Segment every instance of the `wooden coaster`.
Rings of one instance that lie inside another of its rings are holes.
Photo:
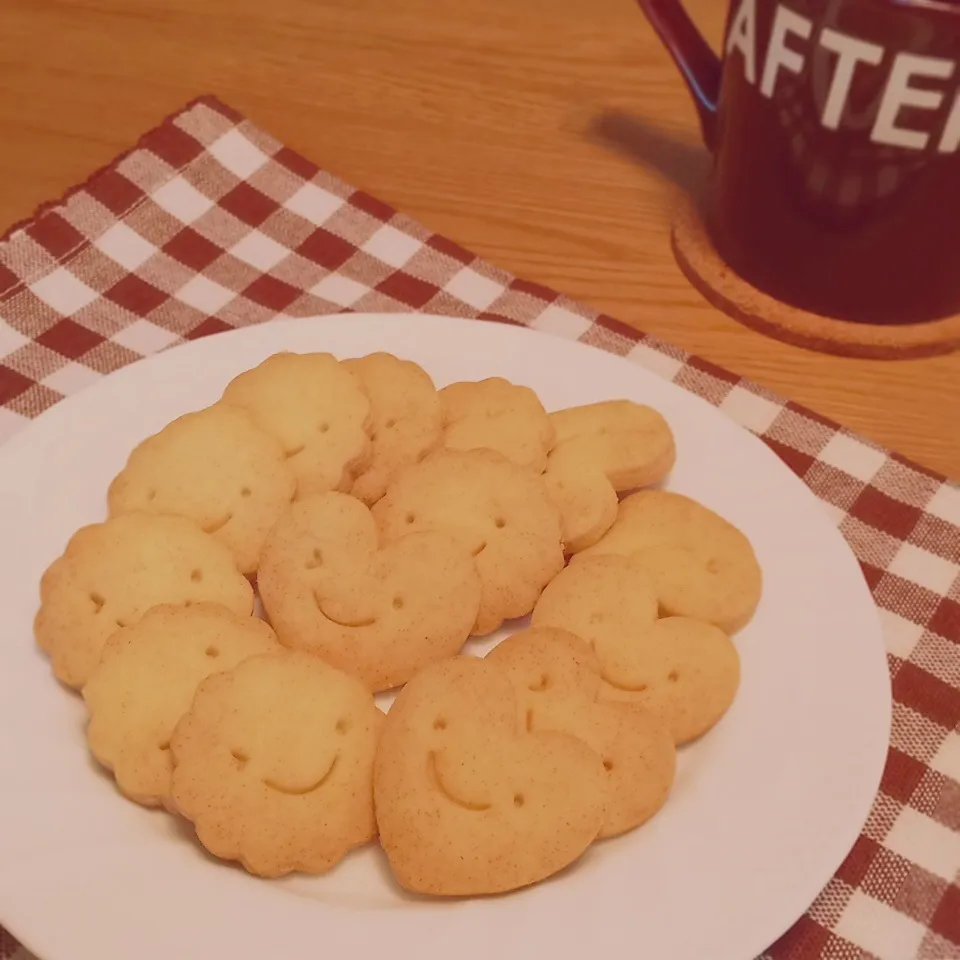
[[[910,359],[945,354],[960,349],[960,316],[909,325],[871,325],[838,320],[807,312],[784,304],[757,289],[734,273],[721,258],[711,240],[698,207],[692,199],[685,199],[677,211],[673,222],[672,245],[679,266],[696,289],[715,307],[754,330],[797,346],[835,355],[886,360]]]

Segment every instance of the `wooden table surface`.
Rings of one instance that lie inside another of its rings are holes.
[[[37,203],[60,195],[193,96],[211,91],[317,163],[521,276],[540,281],[769,387],[933,468],[960,479],[960,355],[908,362],[860,361],[823,356],[763,338],[709,307],[681,276],[669,249],[670,210],[677,192],[701,180],[709,162],[699,143],[694,114],[675,69],[631,0],[120,0],[3,0],[0,4],[0,225],[28,216]],[[720,39],[724,4],[721,0],[689,0],[688,6],[711,40]]]

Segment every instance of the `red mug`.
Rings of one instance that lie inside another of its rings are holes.
[[[705,141],[714,158],[704,213],[710,236],[723,259],[741,277],[782,302],[828,317],[874,324],[914,324],[960,313],[960,5],[942,0],[731,0],[721,61],[698,32],[678,0],[639,0],[640,5],[674,58],[696,102]]]

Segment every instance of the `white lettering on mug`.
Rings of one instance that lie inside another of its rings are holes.
[[[784,6],[778,6],[774,21],[760,89],[761,93],[768,98],[772,96],[778,74],[781,68],[798,75],[804,67],[804,56],[788,48],[786,44],[786,37],[789,32],[805,40],[810,38],[813,23],[807,18],[795,13]]]
[[[884,50],[881,46],[857,39],[829,28],[824,28],[819,41],[821,46],[837,55],[837,61],[821,118],[822,124],[829,129],[838,129],[848,97],[857,66],[862,63],[874,66],[878,65],[883,61]]]
[[[900,53],[896,56],[871,135],[871,142],[923,151],[931,137],[928,133],[896,126],[901,107],[906,106],[933,111],[940,106],[944,96],[943,91],[925,90],[909,86],[913,77],[926,77],[944,79],[951,77],[955,68],[953,61],[941,58],[919,56],[907,53]]]
[[[942,136],[938,149],[940,153],[954,153],[960,146],[960,92],[955,99]]]
[[[940,108],[948,91],[912,85],[915,79],[948,80],[954,77],[957,63],[949,59],[899,52],[894,55],[870,136],[871,142],[916,151],[924,150],[937,133],[903,127],[898,122],[901,110],[906,107],[932,112]],[[891,60],[891,52],[880,46],[824,26],[815,41],[822,48],[836,55],[836,64],[820,120],[825,129],[837,130],[841,125],[857,69],[883,69]],[[763,66],[760,93],[767,98],[773,97],[781,70],[798,75],[803,71],[809,51],[801,51],[788,46],[789,36],[808,42],[813,34],[813,22],[779,3],[776,10]],[[727,57],[736,49],[742,55],[745,80],[755,85],[757,73],[756,0],[741,0],[732,20],[726,46]],[[957,92],[938,142],[939,153],[953,153],[960,149],[960,92]]]
[[[756,79],[756,0],[742,0],[741,4],[731,25],[726,48],[726,55],[729,56],[734,49],[739,50],[744,60],[744,75],[749,83],[754,84]]]

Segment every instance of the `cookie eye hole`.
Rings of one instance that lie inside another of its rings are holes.
[[[608,759],[603,759],[603,765],[604,769],[608,772],[612,772],[614,765],[612,761]]]
[[[199,569],[194,569],[191,573],[190,578],[192,582],[197,583],[201,582],[203,578],[203,574],[202,570],[198,568]]]
[[[306,569],[314,569],[323,565],[323,558],[321,550],[318,548],[314,548],[311,558],[306,564]]]
[[[318,429],[319,433],[324,434],[328,433],[330,429],[330,424],[326,422],[319,423]]]
[[[494,522],[497,529],[504,529],[506,526],[506,520],[501,516],[496,517]]]
[[[518,808],[523,807],[525,803],[525,798],[522,793],[518,793],[514,795],[513,800],[514,806]]]
[[[433,729],[437,731],[443,731],[447,729],[447,722],[443,717],[439,717],[435,719],[433,725]]]
[[[668,675],[667,679],[671,682],[677,682],[679,678],[678,671],[672,670]]]
[[[336,733],[343,734],[348,732],[351,726],[350,722],[348,718],[339,718],[335,726]]]
[[[720,570],[720,564],[716,558],[710,558],[706,564],[706,568],[707,572],[713,575],[719,574]]]
[[[529,689],[534,692],[542,692],[546,690],[550,687],[551,683],[550,677],[545,673],[541,675],[538,681],[533,684],[529,685]]]
[[[411,525],[415,523],[416,517],[414,513],[408,512],[405,517],[406,524]]]
[[[245,751],[238,749],[231,749],[231,757],[242,767],[249,761],[249,757]]]
[[[392,605],[394,609],[399,610],[403,609],[404,605],[404,601],[402,597],[397,596],[392,599]]]
[[[157,493],[154,489],[147,490],[146,499],[151,502],[155,500]]]
[[[384,425],[386,429],[393,429],[396,425],[396,420],[392,418],[386,421]]]
[[[251,488],[247,487],[243,487],[240,492],[242,498],[249,498],[252,494]]]
[[[159,744],[158,747],[161,751],[169,751],[171,747],[169,739]]]
[[[104,597],[100,594],[95,592],[91,592],[89,597],[95,608],[94,612],[95,614],[100,613],[106,602]]]
[[[220,652],[218,648],[214,646],[208,646],[205,650],[205,656],[209,658],[214,659],[218,657]]]
[[[117,618],[115,621],[116,626],[121,629],[127,626],[127,621]]]

